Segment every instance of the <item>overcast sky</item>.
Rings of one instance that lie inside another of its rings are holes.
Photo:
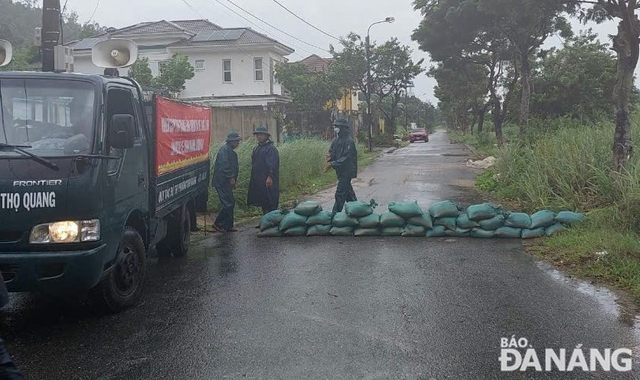
[[[293,62],[312,54],[328,57],[329,44],[338,45],[337,41],[301,21],[281,7],[273,0],[229,0],[258,18],[249,15],[226,0],[67,0],[67,8],[78,13],[81,22],[88,21],[93,15],[93,20],[104,26],[122,27],[144,21],[191,19],[206,18],[223,27],[250,27],[275,39],[295,49],[297,51],[288,58]],[[364,36],[372,23],[393,15],[396,21],[391,24],[385,23],[373,26],[370,34],[372,41],[383,42],[392,37],[397,37],[402,44],[409,45],[413,50],[414,61],[425,58],[425,66],[430,66],[428,54],[419,50],[417,44],[411,40],[411,33],[420,24],[421,14],[413,9],[411,0],[366,0],[356,1],[334,0],[276,0],[299,16],[328,34],[338,37],[344,36],[352,31]],[[433,95],[434,80],[423,74],[415,80],[415,95],[436,104],[437,100]],[[594,26],[604,41],[608,40],[606,35],[615,32],[615,24],[611,22],[607,25]],[[560,45],[561,41],[559,37],[553,36],[546,45]],[[585,27],[574,22],[574,31]],[[236,14],[223,6],[224,5],[236,12]],[[282,32],[295,36],[297,40]],[[281,30],[276,30],[264,22]]]

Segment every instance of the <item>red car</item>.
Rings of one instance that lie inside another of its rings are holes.
[[[416,129],[411,129],[409,139],[411,143],[417,141],[423,140],[425,143],[429,141],[429,135],[427,130],[425,129],[420,128]]]

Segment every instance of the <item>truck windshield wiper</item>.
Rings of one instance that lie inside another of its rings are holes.
[[[54,170],[59,170],[59,166],[55,163],[34,154],[25,150],[25,148],[31,148],[31,146],[25,145],[13,145],[4,143],[0,143],[0,150],[5,149],[9,149],[27,156],[32,158],[35,161]]]

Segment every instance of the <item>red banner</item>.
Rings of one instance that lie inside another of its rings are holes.
[[[156,148],[156,173],[160,175],[180,169],[195,163],[207,160],[209,156],[211,116],[209,108],[180,103],[158,96],[156,100],[156,133],[157,137]]]

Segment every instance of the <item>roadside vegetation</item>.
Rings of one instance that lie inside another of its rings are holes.
[[[304,197],[333,186],[337,181],[335,171],[323,172],[325,160],[324,156],[328,152],[330,145],[329,141],[317,139],[301,139],[279,145],[278,149],[280,156],[280,207],[289,207],[292,201],[305,201]],[[234,193],[236,200],[236,207],[235,212],[236,218],[240,218],[258,216],[262,214],[261,209],[254,207],[248,207],[246,203],[251,169],[251,154],[255,143],[254,139],[243,142],[236,150],[238,155],[240,170],[237,187]],[[363,167],[370,163],[375,156],[375,152],[371,155],[361,143],[358,147],[359,161],[359,168]],[[218,197],[214,188],[209,191],[209,209],[216,212],[220,207]],[[212,171],[216,153],[223,144],[214,144],[211,149],[211,155]]]

